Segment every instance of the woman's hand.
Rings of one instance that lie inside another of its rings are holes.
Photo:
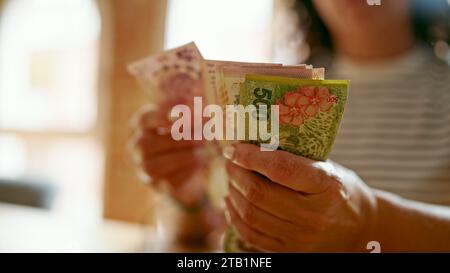
[[[175,141],[171,135],[171,121],[166,117],[169,110],[167,105],[163,104],[159,106],[149,105],[141,109],[135,116],[132,122],[134,126],[133,136],[129,144],[135,161],[143,179],[147,181],[156,190],[165,191],[187,210],[181,210],[181,214],[172,214],[167,216],[175,220],[175,233],[178,243],[199,245],[204,244],[215,251],[218,247],[220,232],[225,225],[222,212],[212,206],[206,198],[206,190],[207,180],[205,170],[208,162],[205,150],[205,144],[201,141]]]
[[[226,167],[229,178],[229,196],[226,201],[230,219],[239,235],[243,240],[262,251],[277,252],[302,252],[365,251],[376,222],[376,198],[372,192],[355,173],[333,162],[318,162],[294,155],[284,151],[262,152],[258,146],[247,144],[237,144],[224,149],[224,156],[229,160]]]
[[[160,190],[164,189],[168,191],[172,197],[187,207],[194,207],[202,203],[205,196],[205,182],[203,170],[206,165],[206,161],[205,157],[202,153],[204,144],[200,141],[176,141],[171,137],[170,130],[171,123],[167,118],[167,110],[160,109],[155,105],[148,105],[139,111],[134,118],[134,131],[133,136],[130,142],[130,147],[133,152],[134,160],[142,174],[143,178],[156,189]]]

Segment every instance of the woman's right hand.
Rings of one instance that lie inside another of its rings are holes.
[[[137,112],[133,122],[133,136],[130,142],[130,147],[133,152],[133,158],[145,180],[153,187],[158,190],[166,190],[173,198],[187,207],[194,207],[200,204],[205,196],[206,187],[204,170],[207,162],[205,154],[204,144],[202,141],[186,140],[176,141],[172,138],[170,133],[171,123],[167,117],[167,112],[155,105],[147,105]]]

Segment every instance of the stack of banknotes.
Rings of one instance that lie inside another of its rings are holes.
[[[302,64],[293,66],[269,63],[251,63],[209,60],[203,58],[195,43],[190,43],[183,46],[163,52],[136,62],[129,66],[130,73],[136,77],[144,88],[152,101],[167,109],[178,104],[192,105],[193,97],[202,97],[205,104],[215,104],[225,109],[227,105],[257,106],[263,104],[269,107],[273,105],[278,106],[278,130],[276,134],[278,141],[278,148],[297,155],[320,161],[326,160],[331,150],[343,114],[348,92],[349,82],[345,80],[325,80],[325,69]],[[224,244],[225,251],[231,252],[252,251],[251,247],[242,242],[231,227],[225,235]],[[212,182],[211,198],[217,200],[226,195],[226,186]],[[256,144],[264,144],[262,139],[243,139]],[[229,140],[218,141],[219,146],[231,144]],[[225,115],[224,120],[231,118]],[[247,125],[246,130],[252,130]]]

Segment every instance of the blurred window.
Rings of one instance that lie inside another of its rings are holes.
[[[272,58],[271,53],[271,25],[273,4],[273,0],[229,0],[225,1],[219,0],[169,0],[166,27],[166,40],[165,44],[166,48],[170,48],[178,46],[191,41],[195,41],[200,49],[205,58],[257,62],[270,62]]]
[[[101,19],[98,7],[94,0],[8,0],[0,14],[0,178],[5,177],[19,179],[25,177],[38,181],[47,181],[57,186],[57,197],[54,209],[65,214],[78,214],[82,217],[91,212],[99,214],[103,151],[98,139],[97,120],[98,101],[97,80]]]

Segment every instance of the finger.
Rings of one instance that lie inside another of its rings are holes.
[[[157,106],[154,104],[147,104],[138,109],[132,116],[130,120],[129,124],[132,130],[134,130],[140,127],[141,119],[144,114],[144,113],[151,112],[156,112],[157,110]]]
[[[278,240],[274,238],[255,230],[243,222],[236,211],[233,206],[227,201],[227,207],[231,222],[234,226],[239,237],[256,248],[261,251],[272,252],[283,252],[283,247],[282,243]]]
[[[269,152],[260,150],[258,146],[250,144],[237,143],[233,146],[229,146],[224,149],[224,155],[234,163],[247,169],[255,171],[262,174],[271,180],[281,185],[297,191],[312,194],[321,193],[327,190],[331,182],[325,173],[318,168],[314,166],[315,161],[280,150]]]
[[[191,207],[200,203],[204,201],[205,193],[205,185],[203,184],[204,178],[201,170],[197,169],[196,171],[189,170],[185,170],[171,177],[167,181],[171,196],[186,206]]]
[[[308,215],[312,205],[314,205],[309,201],[308,197],[272,182],[266,178],[254,172],[247,170],[227,161],[226,169],[233,187],[237,190],[252,204],[267,212],[284,220],[294,222],[299,225],[303,225],[304,215]]]
[[[162,178],[166,178],[182,170],[187,169],[193,170],[204,165],[205,163],[202,158],[197,157],[195,153],[195,149],[184,149],[169,153],[156,157],[143,158],[143,167],[146,172],[154,179]]]
[[[173,151],[186,148],[191,148],[200,146],[202,143],[198,141],[187,141],[189,140],[176,141],[168,136],[162,136],[156,133],[152,132],[146,132],[137,139],[135,144],[135,148],[139,150],[144,157],[154,156],[168,151]]]
[[[167,118],[167,114],[160,110],[158,106],[154,104],[150,104],[142,107],[134,114],[132,118],[130,123],[133,128],[138,128],[142,130],[150,130],[159,128],[159,130],[164,129],[165,132],[170,133],[170,129],[171,123],[169,119]]]
[[[266,212],[255,206],[249,202],[231,185],[229,188],[229,200],[231,204],[236,210],[243,222],[244,222],[255,230],[265,233],[284,242],[289,241],[294,241],[298,242],[299,234],[304,234],[305,230],[302,229],[290,222],[282,219]]]

